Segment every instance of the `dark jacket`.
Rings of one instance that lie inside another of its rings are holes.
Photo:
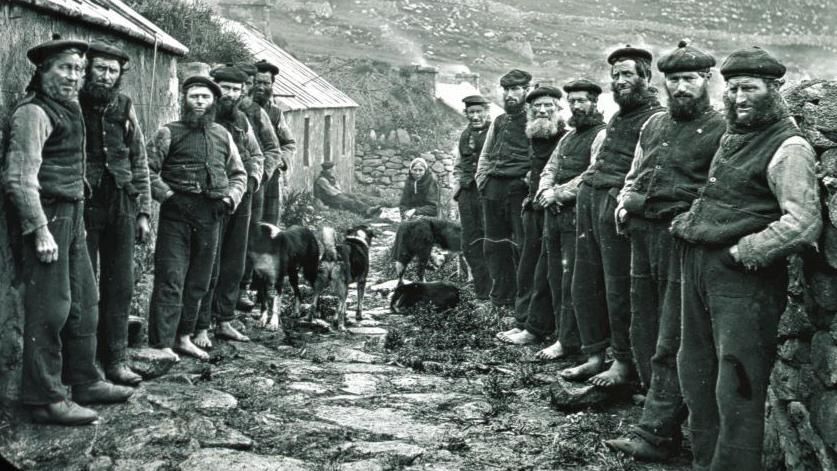
[[[402,215],[408,210],[412,209],[416,209],[415,216],[421,216],[438,217],[439,213],[439,204],[440,196],[438,184],[429,167],[424,175],[417,182],[411,174],[406,181],[404,186],[399,204],[399,208]]]
[[[475,183],[475,174],[478,162],[484,146],[488,129],[488,125],[482,129],[475,129],[469,124],[461,134],[458,145],[459,157],[454,167],[454,176],[460,188],[468,188]]]
[[[529,189],[529,197],[534,198],[538,190],[541,174],[548,161],[562,137],[566,134],[566,129],[561,129],[555,136],[546,139],[534,138],[530,139],[530,166]]]
[[[263,164],[264,182],[270,179],[280,162],[280,143],[272,124],[268,115],[258,104],[251,102],[249,106],[243,107],[241,109],[253,127],[253,131],[257,138],[263,157]]]
[[[529,154],[529,140],[525,132],[527,120],[527,115],[525,109],[514,115],[503,114],[497,117],[493,123],[485,142],[482,155],[480,156],[476,178],[478,185],[483,185],[486,177],[517,178],[523,178],[530,169]]]

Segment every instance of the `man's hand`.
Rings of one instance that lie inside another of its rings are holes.
[[[44,225],[35,230],[35,244],[36,254],[39,260],[44,263],[51,263],[58,260],[58,246],[48,228],[46,225]]]
[[[557,204],[558,202],[557,196],[555,191],[553,188],[549,188],[540,193],[537,200],[538,204],[544,207],[547,207],[553,204]]]
[[[137,218],[136,234],[136,238],[137,242],[141,243],[145,243],[149,241],[150,235],[150,225],[148,216],[144,214],[140,214]]]
[[[415,214],[416,213],[416,209],[410,209],[404,212],[404,219],[407,220],[412,218]]]
[[[621,235],[625,235],[625,225],[628,219],[629,215],[627,210],[620,204],[618,204],[614,214],[615,223],[617,234]]]
[[[254,177],[248,177],[247,182],[247,191],[251,194],[255,193],[258,183],[257,179]]]

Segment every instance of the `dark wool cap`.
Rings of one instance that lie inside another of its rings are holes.
[[[335,163],[331,161],[327,161],[329,162],[323,162],[321,165],[322,169],[325,170],[333,168],[335,165]]]
[[[257,67],[253,64],[246,62],[238,62],[233,65],[239,69],[249,76],[254,76],[258,71]]]
[[[707,71],[716,64],[714,57],[698,49],[688,45],[686,41],[680,41],[677,48],[659,59],[657,65],[659,71],[665,74],[679,72],[692,72]]]
[[[123,67],[123,68],[130,58],[123,50],[116,45],[101,39],[95,39],[90,44],[87,53],[88,58],[99,57],[118,60]]]
[[[540,86],[529,92],[526,98],[526,102],[530,103],[537,98],[547,96],[552,97],[556,99],[560,99],[563,95],[560,89],[554,87],[548,86]]]
[[[720,68],[721,73],[725,80],[738,76],[749,76],[763,78],[777,79],[783,77],[787,68],[767,51],[756,46],[749,48],[735,51],[726,58]]]
[[[53,34],[52,39],[33,47],[27,51],[27,57],[34,65],[40,65],[46,59],[56,54],[69,49],[78,49],[85,53],[90,45],[86,41],[78,40],[63,40],[59,34]]]
[[[212,91],[216,98],[222,96],[222,91],[218,85],[210,77],[199,75],[194,75],[196,76],[191,76],[185,79],[182,86],[182,90],[184,93],[190,88],[197,86],[204,86],[208,88]]]
[[[602,93],[602,88],[597,84],[589,80],[585,79],[579,79],[568,83],[563,86],[563,90],[567,93],[575,92],[580,91],[584,91],[598,95]]]
[[[462,100],[466,107],[477,105],[485,105],[490,102],[481,95],[473,95],[466,97]]]
[[[608,63],[612,65],[616,63],[620,59],[632,59],[643,58],[651,62],[653,58],[652,54],[648,50],[632,47],[627,45],[623,48],[617,49],[610,54],[607,59]]]
[[[219,82],[244,83],[248,77],[246,73],[245,73],[237,67],[231,66],[222,66],[211,71],[210,74],[216,83]]]
[[[532,76],[528,72],[517,69],[513,69],[507,73],[500,78],[500,85],[504,88],[508,88],[517,85],[527,85],[531,82]]]
[[[280,70],[276,65],[270,63],[263,59],[254,64],[258,72],[263,73],[267,72],[274,76],[278,75]]]

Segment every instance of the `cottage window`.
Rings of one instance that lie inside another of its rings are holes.
[[[331,133],[332,115],[326,115],[325,117],[323,139],[323,146],[324,162],[328,162],[332,160],[331,145]]]
[[[310,118],[305,116],[304,123],[304,141],[303,148],[304,146],[303,155],[303,165],[306,167],[310,167],[310,145],[309,147],[310,139]]]

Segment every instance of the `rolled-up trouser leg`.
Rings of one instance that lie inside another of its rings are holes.
[[[537,288],[535,284],[536,278],[536,272],[541,256],[543,241],[543,230],[544,212],[531,209],[527,209],[522,212],[523,242],[520,252],[520,259],[516,275],[515,317],[518,328],[523,328],[530,313],[530,306]],[[541,289],[547,284],[546,275],[542,272]],[[539,304],[543,304],[544,299],[538,299]],[[545,301],[551,304],[551,297]],[[547,267],[543,265],[542,270],[545,272]],[[539,294],[544,295],[543,288]]]
[[[491,280],[485,260],[483,249],[484,225],[480,200],[476,188],[472,186],[461,189],[458,198],[458,203],[462,233],[462,250],[473,276],[475,295],[477,299],[488,299],[491,287]]]
[[[154,281],[150,304],[148,325],[149,345],[154,348],[170,348],[174,346],[175,338],[183,307],[182,299],[184,282],[189,266],[193,226],[182,217],[178,208],[172,208],[170,202],[166,201],[161,205],[155,245],[154,270]]]

